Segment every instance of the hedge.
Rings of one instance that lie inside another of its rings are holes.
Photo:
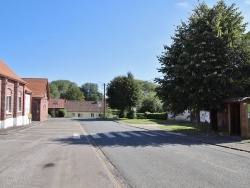
[[[166,113],[150,113],[146,112],[145,114],[144,112],[144,116],[148,119],[154,119],[163,120],[167,120],[168,118],[168,114]]]

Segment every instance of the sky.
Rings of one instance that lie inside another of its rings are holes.
[[[157,58],[164,51],[163,46],[171,44],[171,36],[173,36],[177,25],[180,25],[181,21],[186,21],[195,5],[198,5],[198,0],[0,0],[0,59],[6,63],[20,78],[48,78],[49,82],[60,79],[69,80],[76,83],[80,86],[87,82],[96,83],[100,86],[104,83],[108,83],[117,76],[125,75],[130,71],[136,79],[145,80],[153,82],[154,78],[162,76],[156,69],[160,68],[160,64]],[[250,22],[250,0],[225,0],[226,4],[230,5],[235,2],[242,14],[245,18],[244,22]],[[206,2],[210,7],[216,4],[217,0],[207,0]],[[248,24],[247,31],[250,29]]]

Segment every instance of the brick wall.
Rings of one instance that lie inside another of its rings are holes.
[[[48,114],[48,100],[45,98],[41,100],[41,104],[40,109],[41,107],[40,112],[40,121],[42,121],[47,120]]]
[[[2,93],[1,95],[2,91],[2,78],[0,76],[0,122],[1,120],[1,113],[2,99],[1,100]],[[0,127],[1,127],[1,126],[0,125]]]

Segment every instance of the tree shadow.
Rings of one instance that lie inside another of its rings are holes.
[[[174,146],[181,145],[191,147],[189,146],[204,145],[211,145],[209,144],[218,145],[231,145],[237,142],[238,143],[245,139],[239,137],[211,135],[207,135],[193,134],[184,133],[182,134],[170,131],[158,130],[160,131],[152,131],[138,128],[137,130],[131,130],[119,132],[108,132],[111,136],[103,132],[97,134],[97,133],[89,135],[80,135],[80,139],[76,139],[72,137],[68,137],[55,139],[53,141],[63,144],[68,145],[88,145],[90,144],[89,140],[94,143],[100,147],[144,147],[151,146],[155,147]],[[76,118],[70,120],[74,121],[78,121],[84,123],[84,122],[107,121],[114,121],[111,119],[84,119]],[[153,135],[147,135],[151,133]]]

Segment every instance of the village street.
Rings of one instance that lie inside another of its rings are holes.
[[[238,151],[226,148],[205,144],[179,136],[159,131],[152,131],[128,126],[111,121],[94,119],[90,120],[59,119],[55,118],[42,122],[36,122],[29,126],[23,126],[19,128],[0,131],[0,187],[226,187],[249,187],[250,181],[250,154],[247,152]]]

